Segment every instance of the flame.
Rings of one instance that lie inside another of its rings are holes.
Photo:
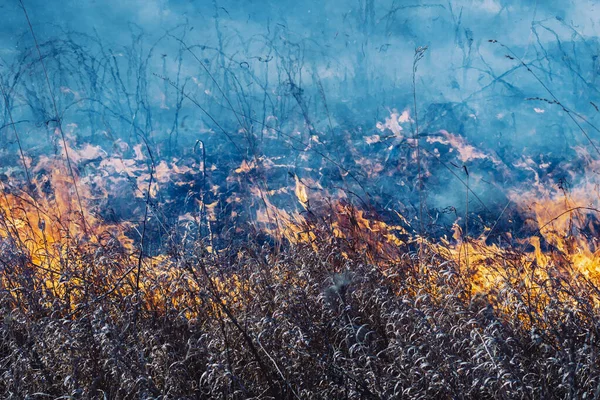
[[[512,241],[504,245],[488,242],[489,226],[477,237],[468,237],[457,220],[452,238],[431,239],[412,234],[408,220],[397,214],[402,224],[390,224],[377,214],[353,206],[340,196],[324,195],[312,199],[309,208],[306,187],[296,176],[294,192],[303,209],[292,211],[277,207],[270,198],[271,193],[253,192],[256,198],[261,198],[257,221],[265,231],[277,238],[298,245],[308,245],[316,252],[320,251],[320,242],[335,242],[344,258],[364,257],[391,277],[397,274],[396,266],[405,264],[404,258],[415,246],[424,248],[426,254],[435,254],[440,263],[449,263],[455,266],[455,273],[467,280],[469,289],[465,296],[485,295],[495,306],[509,312],[518,313],[506,298],[527,295],[540,313],[554,299],[548,298],[548,286],[558,277],[564,282],[576,286],[582,277],[597,283],[600,279],[600,251],[596,242],[599,206],[598,186],[593,179],[581,183],[567,192],[556,185],[542,185],[539,179],[530,188],[511,192],[509,197],[519,213],[534,216],[529,223],[536,233],[528,237],[512,239],[508,231],[503,234]],[[480,151],[447,133],[447,143],[457,150],[464,161],[480,158],[495,160],[494,156]],[[421,269],[426,272],[429,267],[420,259]],[[574,302],[564,292],[562,301]],[[600,306],[600,300],[596,298],[591,300],[595,306]]]
[[[235,171],[237,174],[248,173],[257,167],[254,161],[252,161],[249,163],[245,160],[243,160],[239,168],[238,167]]]
[[[451,146],[451,152],[454,148],[458,153],[459,161],[466,162],[478,159],[489,159],[495,164],[501,164],[501,161],[491,154],[487,154],[483,151],[478,149],[472,145],[467,143],[467,142],[463,137],[452,134],[442,129],[439,133],[442,136],[430,136],[426,139],[428,143],[438,143]]]
[[[409,114],[407,110],[403,111],[400,115],[395,109],[391,114],[389,118],[385,118],[385,123],[378,122],[376,125],[377,129],[383,132],[386,130],[392,131],[393,135],[399,138],[403,137],[402,133],[403,131],[401,124],[409,122],[410,118]]]
[[[277,238],[286,240],[294,244],[309,244],[315,251],[319,251],[318,242],[322,240],[330,241],[335,239],[344,250],[343,255],[356,254],[364,255],[371,260],[385,259],[391,261],[399,259],[401,249],[405,242],[399,237],[408,235],[406,229],[399,225],[390,225],[375,217],[369,217],[365,211],[359,209],[340,199],[332,201],[324,198],[316,198],[316,203],[321,212],[327,210],[326,216],[320,217],[308,208],[308,196],[304,186],[296,176],[295,194],[305,210],[301,212],[290,212],[275,206],[268,195],[256,189],[253,192],[254,197],[260,200],[261,205],[256,214],[256,221],[262,229]]]
[[[300,180],[296,174],[295,177],[295,193],[299,201],[305,209],[306,208],[307,208],[309,200],[308,199],[308,193],[306,187]]]
[[[109,295],[119,299],[139,293],[143,298],[143,308],[155,309],[185,308],[197,302],[196,295],[199,290],[198,281],[169,256],[163,254],[150,257],[142,253],[131,236],[138,228],[131,222],[109,223],[100,218],[98,212],[103,205],[109,192],[111,179],[119,179],[119,172],[130,174],[139,173],[143,168],[137,164],[144,161],[143,153],[136,151],[135,160],[110,158],[94,147],[86,146],[81,149],[68,148],[74,166],[72,175],[62,157],[42,157],[31,171],[33,177],[31,187],[22,187],[16,183],[0,183],[0,254],[9,261],[2,266],[3,272],[0,285],[18,298],[20,287],[13,278],[23,279],[30,283],[29,290],[45,292],[49,302],[41,306],[52,307],[51,299],[61,299],[67,307],[66,312],[73,312],[97,299]],[[157,185],[177,179],[178,174],[189,172],[189,168],[160,163],[156,173]],[[103,156],[99,171],[102,176],[80,176],[76,165]],[[205,206],[210,221],[215,219],[216,202]],[[236,298],[234,292],[228,301],[235,305]],[[219,287],[218,279],[210,277],[215,283]],[[229,290],[237,291],[235,285]],[[209,298],[209,303],[217,301]]]
[[[94,197],[88,187],[82,185],[78,187],[79,200],[72,181],[64,166],[44,158],[36,169],[44,168],[48,171],[46,176],[32,182],[34,187],[27,191],[11,186],[1,185],[0,210],[2,214],[2,223],[0,227],[0,238],[7,243],[13,242],[29,258],[35,273],[43,282],[45,287],[59,297],[66,294],[65,279],[82,280],[75,272],[80,268],[86,268],[80,255],[84,252],[93,251],[112,246],[110,243],[117,243],[123,255],[133,249],[133,240],[125,235],[129,224],[107,224],[100,219],[85,200]],[[79,293],[75,290],[70,293],[75,298]]]
[[[318,254],[326,243],[335,246],[342,258],[363,260],[377,267],[387,276],[397,276],[399,268],[407,268],[406,257],[419,249],[416,266],[426,274],[431,266],[422,254],[429,254],[440,264],[452,265],[455,273],[468,282],[467,296],[483,295],[496,300],[495,306],[511,310],[503,291],[518,287],[517,297],[526,294],[535,298],[540,312],[551,301],[546,294],[546,287],[556,276],[574,286],[583,278],[597,283],[600,279],[600,251],[597,238],[599,190],[594,174],[589,173],[569,190],[559,184],[544,184],[532,159],[522,159],[516,167],[535,172],[535,182],[531,187],[513,191],[508,195],[520,213],[528,216],[532,236],[513,239],[510,245],[489,242],[490,227],[477,236],[469,237],[456,220],[453,237],[436,239],[419,236],[410,225],[410,220],[399,213],[387,215],[351,204],[343,191],[329,192],[309,177],[301,179],[295,174],[288,186],[276,188],[255,184],[249,187],[250,201],[240,192],[234,192],[225,199],[218,199],[219,185],[208,186],[214,197],[195,201],[209,224],[217,224],[223,208],[245,205],[254,210],[256,226],[279,242],[307,247]],[[141,252],[131,235],[138,227],[131,223],[109,223],[100,218],[100,209],[118,184],[134,181],[136,197],[144,199],[148,189],[153,199],[166,184],[184,185],[190,182],[188,175],[201,170],[198,164],[185,165],[175,158],[150,165],[141,145],[132,147],[133,159],[122,156],[130,149],[120,142],[121,153],[110,156],[98,147],[89,145],[68,149],[75,167],[72,174],[61,158],[42,157],[32,166],[32,187],[0,182],[0,252],[12,252],[13,263],[2,268],[13,268],[21,275],[35,277],[35,287],[65,301],[71,311],[102,293],[123,297],[143,294],[144,306],[152,309],[185,308],[198,301],[194,294],[203,290],[197,278],[170,256],[163,254],[150,257]],[[211,287],[228,295],[207,300],[211,307],[240,305],[244,279],[235,273],[205,277]],[[446,144],[456,150],[461,162],[484,158],[497,162],[495,156],[477,149],[459,137],[442,131],[440,137],[429,138],[430,143]],[[269,171],[291,167],[272,159],[261,158],[250,162],[243,161],[233,172],[238,175],[258,169]],[[357,155],[355,161],[369,178],[378,175],[384,168],[376,161]],[[195,213],[182,213],[178,220],[183,223],[203,223]],[[393,116],[385,130],[410,120],[408,114]],[[97,162],[99,166],[95,175],[81,173],[89,162]],[[5,288],[17,289],[9,274],[3,274],[1,283]],[[598,170],[600,164],[587,157],[588,171]],[[212,257],[219,253],[212,242],[204,248]],[[226,182],[241,185],[241,177],[233,175]],[[598,299],[593,298],[594,306],[600,306]]]

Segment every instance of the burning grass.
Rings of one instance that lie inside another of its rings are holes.
[[[276,207],[267,194],[255,193],[260,207],[255,225],[243,228],[267,235],[271,240],[248,239],[217,249],[205,239],[171,244],[171,251],[152,256],[127,235],[137,226],[106,222],[95,214],[92,200],[76,203],[66,172],[49,161],[49,181],[33,180],[33,187],[2,186],[1,271],[0,302],[4,316],[0,331],[2,398],[512,398],[598,398],[600,394],[598,320],[600,316],[596,250],[574,227],[590,229],[595,223],[579,209],[549,195],[533,211],[540,218],[538,234],[510,246],[487,243],[486,237],[467,237],[457,225],[454,238],[437,240],[411,235],[407,220],[391,225],[373,211],[354,207],[348,200],[317,198],[296,176],[291,190],[298,198],[302,211],[288,212]],[[542,227],[542,214],[551,207],[563,216]],[[83,199],[93,198],[91,188],[77,180]]]
[[[347,49],[356,44],[357,64],[324,50],[327,45],[295,35],[285,24],[267,24],[267,34],[240,35],[239,24],[219,23],[220,8],[215,4],[216,48],[202,32],[196,45],[193,21],[168,30],[148,47],[142,27],[130,23],[131,43],[105,43],[101,36],[68,32],[38,43],[23,1],[19,2],[36,47],[8,51],[0,90],[5,104],[0,175],[0,397],[10,399],[181,399],[204,398],[243,399],[374,399],[600,398],[599,349],[600,269],[597,174],[597,146],[585,129],[599,131],[588,118],[570,109],[553,94],[558,80],[576,72],[567,92],[583,94],[597,79],[595,46],[576,34],[549,52],[538,37],[529,54],[544,54],[547,61],[526,61],[496,39],[489,40],[514,67],[497,77],[481,52],[481,64],[471,60],[472,31],[465,26],[466,40],[454,40],[470,58],[462,79],[452,79],[452,93],[467,94],[475,71],[482,86],[459,103],[421,103],[446,98],[418,90],[417,68],[428,48],[415,48],[412,71],[412,105],[376,123],[365,115],[381,115],[381,104],[405,102],[408,76],[396,76],[390,88],[374,73],[369,51],[386,52],[391,43],[380,46],[339,31]],[[343,23],[369,35],[375,33],[371,1],[359,12],[344,12]],[[517,101],[532,89],[523,75],[508,76],[525,70],[548,94]],[[572,140],[563,120],[574,122],[587,141]],[[539,125],[527,113],[543,114],[548,123]],[[537,146],[534,141],[556,141],[565,146]],[[549,65],[553,54],[569,71]],[[540,20],[531,26],[554,32]],[[514,131],[515,139],[502,139],[502,132]]]

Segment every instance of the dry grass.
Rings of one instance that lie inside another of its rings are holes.
[[[550,300],[542,308],[521,283],[509,279],[493,295],[473,294],[469,278],[458,272],[457,265],[428,248],[420,259],[407,247],[402,258],[381,268],[365,255],[347,253],[345,243],[316,234],[317,245],[289,244],[276,250],[253,242],[215,257],[199,246],[175,264],[188,279],[175,290],[169,280],[142,284],[140,292],[133,291],[134,277],[126,277],[120,287],[107,294],[104,259],[118,259],[117,254],[87,253],[87,265],[98,264],[86,272],[86,294],[78,305],[65,304],[70,297],[45,289],[27,255],[8,238],[2,241],[2,260],[10,260],[0,271],[5,282],[1,295],[3,321],[0,328],[1,386],[2,398],[104,398],[108,399],[147,398],[165,399],[188,398],[446,398],[450,399],[473,398],[599,398],[600,392],[597,355],[599,351],[597,289],[590,281],[580,281],[576,288],[559,273],[539,283]],[[168,299],[174,293],[186,300],[176,304]],[[503,263],[507,278],[515,265]],[[74,291],[77,280],[63,282]]]

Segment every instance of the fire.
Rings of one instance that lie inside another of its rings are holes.
[[[302,178],[294,173],[287,186],[269,187],[262,181],[254,181],[256,176],[291,166],[263,156],[233,169],[225,183],[248,189],[250,201],[240,192],[234,191],[226,198],[219,197],[222,188],[212,183],[206,186],[207,191],[193,202],[201,212],[182,212],[176,220],[183,225],[207,226],[211,236],[202,248],[216,260],[221,251],[213,241],[212,225],[219,223],[223,210],[229,208],[229,218],[235,218],[244,208],[253,211],[254,223],[280,246],[307,246],[316,253],[322,251],[323,244],[334,245],[343,259],[364,259],[388,277],[398,276],[398,268],[407,268],[407,255],[419,254],[412,266],[426,273],[431,266],[425,255],[439,264],[451,265],[455,274],[468,281],[466,297],[484,295],[498,307],[510,309],[505,291],[516,285],[525,293],[536,298],[540,310],[551,301],[545,294],[545,286],[556,277],[575,286],[581,278],[597,282],[600,277],[600,251],[597,244],[598,187],[592,175],[568,190],[559,185],[542,185],[539,175],[531,188],[510,192],[510,199],[521,215],[528,215],[534,234],[529,237],[516,237],[509,245],[489,242],[489,227],[476,236],[469,236],[460,220],[455,221],[453,237],[432,238],[420,235],[409,219],[399,213],[382,215],[375,210],[352,204],[343,188],[330,192],[308,174]],[[182,266],[176,257],[164,253],[151,255],[139,248],[143,223],[107,222],[99,216],[107,198],[125,183],[132,183],[134,195],[142,205],[146,199],[158,201],[161,189],[167,185],[178,187],[193,184],[194,176],[206,167],[177,159],[154,161],[140,144],[131,148],[121,142],[113,156],[98,147],[86,145],[79,149],[69,148],[75,168],[72,174],[61,158],[42,157],[31,167],[32,186],[19,184],[14,178],[0,184],[1,247],[13,260],[5,269],[14,268],[20,274],[34,277],[34,289],[47,291],[52,297],[65,299],[69,312],[74,312],[99,296],[142,296],[148,309],[186,309],[199,301],[195,295],[203,288],[197,273],[191,273],[194,267]],[[213,291],[227,295],[206,300],[217,313],[220,306],[238,307],[245,280],[235,272],[203,275]],[[450,146],[462,163],[483,158],[499,164],[495,155],[477,149],[458,136],[443,132],[427,141]],[[355,151],[355,164],[371,179],[384,171],[382,163],[361,156]],[[407,113],[395,114],[378,128],[391,131],[400,139],[403,125],[411,120]],[[3,274],[2,286],[13,289],[17,287],[8,274]],[[94,174],[83,174],[86,163],[99,165]],[[536,171],[532,160],[524,160],[518,167]],[[588,159],[590,170],[599,167]],[[129,151],[134,157],[124,157]]]
[[[43,169],[48,173],[41,178],[33,181],[33,187],[24,189],[3,184],[1,188],[0,207],[2,214],[2,224],[0,228],[0,236],[4,242],[25,251],[23,255],[30,258],[30,265],[37,277],[41,279],[46,289],[61,297],[66,293],[65,280],[72,280],[80,284],[85,278],[79,274],[91,266],[84,265],[82,251],[97,251],[118,244],[118,248],[125,254],[133,249],[133,241],[124,234],[128,225],[105,224],[86,202],[80,203],[73,189],[73,182],[67,173],[65,167],[56,163],[49,159],[44,159],[33,172]],[[79,196],[84,199],[93,198],[92,194],[85,186],[80,186]],[[69,294],[75,298],[82,294],[77,289]],[[114,271],[108,270],[109,275]]]
[[[256,168],[255,162],[253,161],[249,162],[249,163],[245,160],[243,160],[242,163],[239,168],[238,167],[235,171],[237,174],[248,173],[254,169]]]
[[[511,194],[510,199],[522,215],[534,213],[533,220],[537,233],[529,237],[513,238],[511,244],[490,243],[488,239],[490,228],[484,229],[479,236],[469,237],[463,230],[459,219],[455,225],[453,238],[433,239],[419,236],[404,217],[397,213],[399,223],[391,224],[378,215],[352,205],[342,196],[309,193],[299,179],[295,177],[294,193],[303,209],[292,212],[278,207],[263,193],[256,220],[264,230],[273,236],[297,245],[310,245],[315,252],[319,252],[319,243],[335,241],[345,257],[365,257],[387,275],[395,276],[397,266],[405,264],[403,257],[421,245],[426,253],[438,258],[439,262],[454,265],[455,273],[468,280],[469,289],[465,296],[485,295],[495,306],[510,311],[515,306],[506,299],[527,293],[541,312],[553,300],[546,295],[548,287],[557,277],[573,286],[583,277],[597,283],[600,276],[600,252],[597,248],[596,235],[597,186],[588,182],[574,188],[567,194],[557,186],[548,188],[538,185]],[[479,151],[462,141],[454,141],[452,145],[458,148],[459,159],[488,158],[494,161],[494,156]],[[518,286],[524,292],[507,295],[505,291]],[[427,270],[428,266],[421,261],[421,268]],[[592,299],[595,305],[600,306],[598,299]],[[259,198],[259,191],[254,191],[254,197]],[[448,140],[454,140],[452,135],[447,134]]]
[[[493,154],[487,154],[483,151],[468,143],[463,137],[452,134],[442,129],[439,133],[440,136],[431,136],[427,138],[428,143],[438,143],[451,146],[450,151],[456,150],[458,153],[458,158],[462,163],[478,159],[490,159],[496,164],[500,164],[500,162]]]
[[[295,175],[295,193],[299,201],[305,209],[308,205],[308,195],[306,187],[299,179],[297,175]]]
[[[309,244],[318,252],[318,242],[322,240],[328,241],[335,240],[339,242],[343,250],[343,254],[346,258],[350,253],[364,255],[371,260],[385,260],[389,262],[400,257],[402,247],[406,243],[399,237],[407,235],[407,231],[400,225],[390,225],[374,217],[369,217],[365,211],[356,208],[346,201],[339,199],[332,200],[322,196],[315,196],[314,203],[316,208],[311,208],[306,186],[295,176],[295,195],[305,211],[289,212],[281,208],[276,207],[268,196],[261,195],[257,189],[253,193],[256,199],[261,198],[261,206],[257,212],[257,221],[264,230],[275,237],[286,240],[294,244]]]
[[[195,295],[198,291],[198,282],[183,268],[167,255],[148,256],[141,252],[132,235],[139,227],[130,222],[110,223],[102,219],[99,212],[110,189],[107,180],[98,180],[93,176],[80,177],[76,171],[70,175],[63,158],[42,157],[31,171],[33,176],[31,188],[16,182],[0,183],[0,251],[4,262],[1,285],[12,292],[18,302],[20,290],[45,291],[48,295],[49,302],[40,306],[52,308],[51,298],[62,299],[66,308],[64,312],[75,312],[91,305],[97,299],[109,296],[122,299],[128,296],[142,295],[144,308],[155,309],[184,308],[195,302]],[[101,163],[102,167],[121,165],[125,169],[119,172],[139,171],[134,159],[117,162],[87,145],[81,150],[71,149],[72,161],[79,163],[98,157],[106,157]],[[188,170],[174,166],[167,171],[166,164],[160,163],[156,175],[158,185]],[[25,278],[30,286],[22,289],[17,282]],[[214,204],[206,207],[209,214],[214,212]],[[136,150],[138,161],[144,160],[141,152]]]

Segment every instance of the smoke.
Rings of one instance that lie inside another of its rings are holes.
[[[450,209],[451,221],[469,210],[495,219],[513,191],[529,184],[570,179],[575,186],[587,167],[576,149],[586,148],[593,156],[600,98],[596,83],[599,71],[597,22],[593,20],[597,6],[592,1],[452,1],[444,2],[367,0],[349,1],[115,1],[52,2],[25,0],[63,124],[73,124],[67,135],[75,146],[98,145],[109,155],[125,146],[124,158],[146,139],[156,153],[157,161],[196,156],[193,149],[198,139],[205,143],[211,184],[220,186],[224,194],[238,189],[226,184],[228,176],[244,162],[270,160],[269,181],[292,186],[300,179],[312,179],[322,188],[342,188],[381,208],[416,214],[419,192],[426,191],[425,202],[434,221]],[[25,152],[33,158],[58,151],[57,124],[43,70],[19,2],[2,4],[3,22],[0,31],[1,80],[8,93],[0,136],[6,154],[14,154],[17,145],[9,123],[9,109],[21,135]],[[416,172],[414,150],[417,123],[423,171]],[[415,47],[428,46],[413,76]],[[389,121],[403,114],[403,121]]]

